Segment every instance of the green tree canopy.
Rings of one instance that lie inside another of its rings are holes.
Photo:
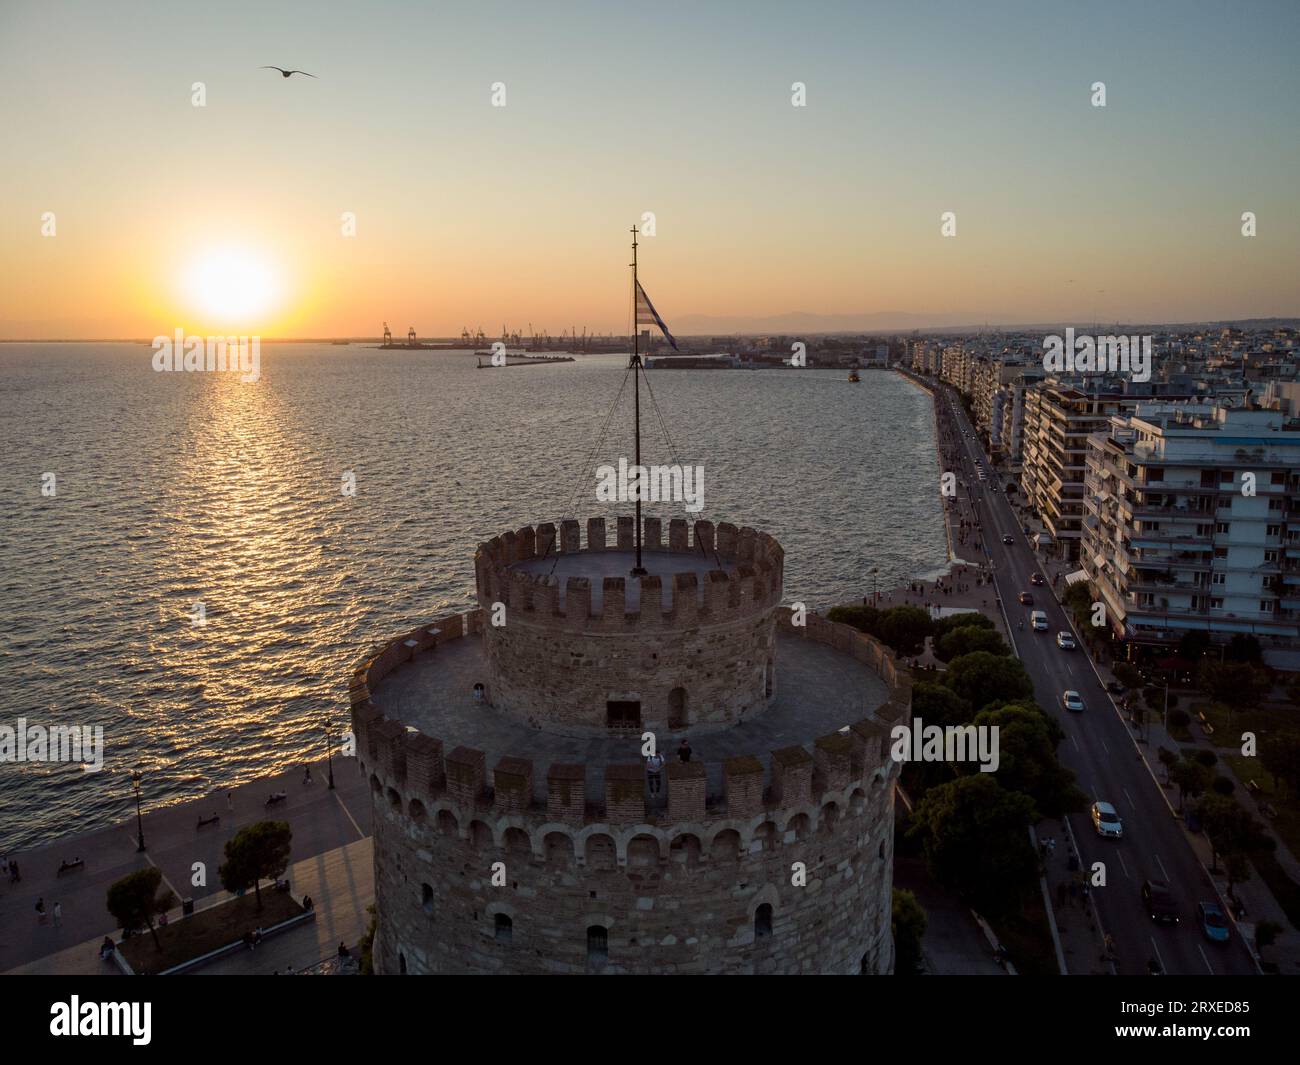
[[[927,923],[926,914],[911,891],[894,887],[892,899],[892,929],[895,953],[895,975],[916,975],[921,971],[922,942]]]
[[[125,932],[135,932],[144,926],[148,928],[157,949],[162,949],[154,924],[154,918],[174,905],[174,895],[169,889],[159,894],[162,877],[161,870],[152,865],[129,874],[113,883],[107,891],[106,907]]]
[[[992,654],[986,651],[977,651],[953,658],[943,676],[943,683],[969,702],[978,711],[994,703],[1000,704],[1033,698],[1033,685],[1021,662],[1014,658]]]
[[[1200,799],[1196,809],[1203,828],[1211,844],[1213,864],[1217,865],[1219,856],[1224,856],[1230,895],[1233,885],[1249,878],[1249,859],[1254,855],[1271,851],[1276,847],[1276,842],[1257,819],[1232,798],[1217,794],[1209,794]]]
[[[1063,736],[1062,728],[1035,704],[1017,703],[983,711],[975,717],[975,726],[998,727],[999,767],[993,775],[1004,789],[1028,795],[1034,802],[1038,818],[1057,817],[1082,809],[1086,801],[1084,794],[1076,785],[1074,773],[1061,765],[1057,756],[1057,747]],[[971,765],[969,771],[978,772],[978,766]]]
[[[921,840],[928,867],[936,881],[985,914],[1013,913],[1036,888],[1038,864],[1026,830],[1034,817],[1034,802],[1029,796],[1006,791],[988,774],[973,774],[933,788],[915,805],[909,834]]]
[[[1286,730],[1264,735],[1260,740],[1258,752],[1261,763],[1281,786],[1290,788],[1293,794],[1300,793],[1300,731],[1292,730]]]
[[[984,651],[997,655],[1009,655],[1009,649],[999,634],[991,628],[982,626],[963,626],[950,630],[937,640],[934,646],[936,657],[943,661],[978,651]]]
[[[981,612],[965,612],[945,616],[932,622],[932,635],[936,641],[954,629],[975,626],[992,630],[997,628],[992,620]]]
[[[1240,710],[1257,704],[1267,692],[1272,683],[1264,671],[1248,663],[1227,661],[1221,662],[1205,660],[1198,671],[1198,686],[1215,700],[1224,704],[1233,710]]]
[[[225,846],[225,860],[219,868],[219,876],[226,890],[234,892],[255,888],[257,908],[261,909],[260,880],[278,878],[287,868],[291,851],[292,831],[286,821],[263,821],[242,828]]]

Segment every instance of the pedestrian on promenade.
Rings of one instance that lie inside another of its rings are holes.
[[[233,791],[228,791],[226,797],[228,810],[233,810]]]
[[[313,783],[310,765],[309,764],[305,766],[304,785],[309,785]]]
[[[53,920],[54,926],[58,927],[61,926],[62,916],[62,909],[61,902],[56,901],[53,906]]]
[[[683,763],[689,763],[692,755],[692,749],[687,739],[683,738],[679,746],[678,751],[679,760]]]
[[[37,915],[38,924],[47,924],[46,908],[43,897],[38,899],[35,905],[35,911]]]
[[[22,880],[17,860],[11,858],[9,862],[9,875],[11,884],[16,884]]]

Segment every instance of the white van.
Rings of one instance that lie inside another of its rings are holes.
[[[1030,614],[1031,627],[1036,631],[1047,631],[1048,627],[1048,619],[1046,613],[1041,610],[1033,610]]]

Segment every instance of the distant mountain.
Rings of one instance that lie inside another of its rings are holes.
[[[789,311],[781,314],[763,317],[692,314],[677,316],[671,321],[676,330],[686,335],[773,332],[780,333],[799,332],[810,333],[865,332],[967,326],[979,320],[977,316],[966,312],[925,314],[897,311],[826,314],[798,311]]]

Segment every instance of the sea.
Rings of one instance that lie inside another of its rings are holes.
[[[574,362],[479,369],[473,352],[387,351],[359,345],[262,343],[258,381],[220,372],[156,372],[146,343],[0,344],[0,725],[103,727],[103,766],[97,771],[69,763],[0,762],[0,852],[9,853],[123,820],[135,810],[130,774],[139,768],[145,808],[183,801],[325,756],[325,736],[347,730],[347,674],[370,644],[473,603],[473,553],[481,540],[524,524],[631,512],[631,505],[597,501],[597,469],[633,456],[632,384],[625,355],[578,356]],[[947,569],[931,398],[901,375],[877,369],[850,384],[845,371],[648,369],[641,391],[642,463],[704,467],[703,511],[688,515],[679,504],[647,504],[647,514],[726,521],[770,532],[785,548],[785,598],[820,610]]]

